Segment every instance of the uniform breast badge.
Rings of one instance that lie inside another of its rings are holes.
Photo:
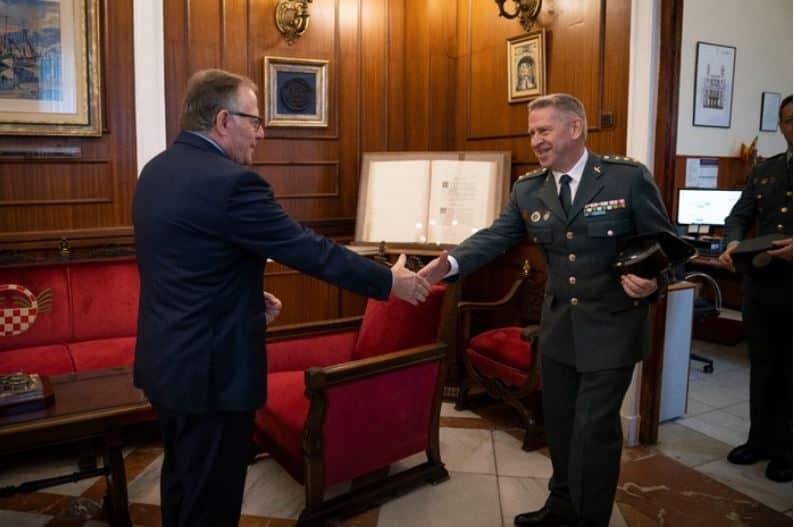
[[[533,211],[530,217],[530,220],[534,223],[536,223],[540,221],[541,217],[541,213],[538,211]]]

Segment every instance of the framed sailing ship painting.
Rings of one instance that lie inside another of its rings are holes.
[[[55,2],[36,0],[3,0],[3,9],[0,13],[0,135],[33,135],[100,136],[102,128],[100,89],[99,25],[98,0],[62,0]]]

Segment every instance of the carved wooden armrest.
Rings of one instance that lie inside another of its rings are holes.
[[[525,341],[532,342],[538,337],[540,330],[540,326],[536,324],[532,324],[522,329],[521,335],[521,339]]]
[[[457,306],[459,312],[463,313],[464,312],[482,310],[494,310],[503,306],[510,302],[518,291],[526,278],[522,278],[515,281],[508,292],[501,299],[491,302],[459,302]]]

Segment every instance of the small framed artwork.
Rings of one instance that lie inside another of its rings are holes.
[[[25,0],[8,0],[4,3],[0,47],[0,135],[97,136],[102,135],[99,40],[99,0],[62,0],[58,2]]]
[[[694,126],[730,128],[734,82],[734,72],[736,49],[735,47],[702,42],[697,42],[695,77],[693,122]]]
[[[265,127],[328,127],[328,60],[290,58],[266,56],[264,60],[265,112]]]
[[[508,99],[509,103],[528,101],[546,93],[546,81],[545,30],[507,39]]]
[[[776,92],[765,92],[762,93],[761,113],[760,122],[760,131],[776,132],[779,118],[778,113],[781,100],[781,94]]]

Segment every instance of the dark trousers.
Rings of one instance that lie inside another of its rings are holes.
[[[751,295],[745,294],[743,305],[743,316],[744,328],[748,341],[751,368],[750,391],[750,418],[751,424],[748,441],[750,445],[767,451],[772,458],[791,464],[792,460],[792,365],[792,338],[791,334],[792,306],[776,306],[763,302]]]
[[[550,495],[546,504],[568,522],[578,521],[580,525],[607,527],[611,514],[618,479],[623,438],[619,413],[623,398],[631,380],[633,366],[616,369],[591,372],[578,372],[575,368],[542,356],[544,427],[553,466],[553,474],[549,484]]]
[[[239,522],[253,426],[253,412],[219,412],[204,414],[171,414],[155,407],[159,418],[164,446],[164,458],[161,475],[161,506],[163,527],[236,527]]]

